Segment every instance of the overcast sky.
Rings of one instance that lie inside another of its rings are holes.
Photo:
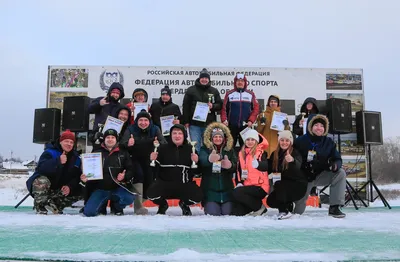
[[[0,54],[0,70],[1,82],[0,111],[2,123],[0,130],[1,143],[0,154],[9,158],[11,149],[24,160],[41,154],[43,147],[32,143],[34,109],[46,106],[47,65],[102,65],[145,66],[228,66],[364,68],[366,110],[382,111],[384,137],[400,136],[398,117],[399,106],[400,44],[400,1],[337,1],[267,1],[237,0],[165,1],[102,0],[28,1],[0,0],[0,25],[1,29]]]

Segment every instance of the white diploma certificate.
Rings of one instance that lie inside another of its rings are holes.
[[[81,155],[82,163],[82,168],[83,174],[85,174],[88,180],[102,180],[103,178],[102,152],[101,154],[101,152],[97,153],[91,153],[83,154]]]
[[[169,116],[164,116],[160,117],[161,129],[163,137],[164,136],[169,136],[170,134],[170,128],[174,125],[173,123],[174,119],[174,115],[167,115]]]
[[[103,129],[103,133],[109,129],[113,129],[115,130],[120,134],[122,127],[124,124],[124,122],[123,121],[113,117],[109,116],[108,116]]]
[[[287,119],[287,114],[281,112],[275,111],[274,111],[271,123],[270,129],[279,131],[283,131],[285,126],[284,127],[283,121]]]
[[[207,103],[199,102],[197,102],[196,105],[194,113],[192,119],[198,121],[202,122],[206,122],[209,111],[209,107]]]
[[[134,119],[136,119],[138,112],[139,114],[142,110],[146,110],[144,111],[148,112],[148,105],[145,103],[134,103]]]
[[[308,119],[304,119],[303,126],[303,134],[304,136],[307,132]]]

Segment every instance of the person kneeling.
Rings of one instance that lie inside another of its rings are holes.
[[[317,115],[313,114],[308,117],[306,134],[297,138],[294,143],[294,147],[299,151],[302,157],[302,169],[308,177],[308,185],[307,190],[303,198],[296,202],[295,213],[302,214],[305,210],[308,197],[311,189],[315,186],[323,186],[330,185],[330,198],[329,196],[330,205],[328,215],[338,218],[342,218],[346,216],[339,208],[344,205],[345,200],[346,178],[346,174],[342,168],[342,159],[340,153],[337,151],[335,142],[327,136],[329,128],[329,121],[327,117],[319,114]]]
[[[192,153],[192,146],[188,143],[186,130],[184,126],[179,124],[176,124],[170,128],[170,138],[167,144],[161,144],[159,148],[158,152],[152,152],[150,156],[150,160],[155,161],[159,167],[158,175],[155,181],[150,186],[147,193],[148,199],[159,206],[157,214],[165,214],[169,206],[166,200],[169,199],[180,199],[179,206],[181,207],[183,215],[188,216],[192,215],[189,205],[198,203],[202,201],[203,195],[201,190],[193,180],[193,175],[197,168],[191,168],[192,162],[198,163],[198,156],[196,153]]]
[[[268,157],[265,151],[268,147],[268,141],[260,134],[256,130],[252,129],[245,133],[244,137],[245,143],[239,153],[239,166],[236,178],[236,188],[233,190],[232,195],[234,200],[234,204],[232,212],[232,215],[241,216],[248,214],[254,216],[262,215],[267,212],[267,208],[263,205],[262,201],[269,192],[269,181],[267,172],[268,168]]]
[[[98,152],[102,152],[103,172],[103,179],[99,180],[88,180],[85,174],[81,174],[81,180],[86,183],[86,187],[92,192],[84,208],[83,213],[86,216],[91,217],[96,216],[99,214],[106,214],[106,209],[108,201],[111,201],[114,208],[115,215],[123,215],[123,209],[127,206],[133,203],[134,199],[133,191],[131,182],[133,179],[134,175],[132,163],[128,152],[119,148],[117,141],[118,139],[118,134],[116,130],[110,129],[104,132],[104,142],[99,149],[95,150],[93,153]]]
[[[62,214],[64,208],[70,206],[81,198],[80,196],[82,189],[79,183],[79,179],[81,172],[81,161],[78,152],[72,149],[76,140],[74,134],[67,129],[61,136],[58,142],[47,144],[45,150],[40,157],[35,173],[26,181],[27,188],[34,200],[34,207],[38,214],[47,214],[49,209],[55,214]]]
[[[205,214],[217,216],[224,215],[230,215],[232,207],[232,198],[231,194],[234,187],[232,176],[237,168],[237,160],[236,153],[233,147],[234,146],[233,142],[234,140],[228,127],[221,123],[215,122],[207,127],[204,133],[204,142],[200,152],[199,160],[202,171],[201,187],[204,195],[203,205]]]
[[[267,198],[267,203],[269,207],[279,209],[278,220],[290,218],[294,209],[294,201],[300,200],[306,192],[307,188],[307,177],[301,169],[302,159],[300,154],[297,150],[293,148],[293,135],[291,131],[286,130],[278,133],[278,147],[272,154],[268,162],[268,172],[274,181],[273,190]]]

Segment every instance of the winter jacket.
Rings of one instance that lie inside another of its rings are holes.
[[[195,85],[188,88],[185,94],[183,101],[183,124],[188,124],[197,126],[201,127],[205,127],[209,124],[216,121],[216,113],[220,111],[222,107],[222,101],[218,89],[211,86],[211,82],[204,86],[200,84],[199,78],[195,81]],[[212,102],[213,106],[210,113],[208,115],[206,122],[202,122],[198,121],[192,119],[196,106],[197,102],[209,103],[209,97],[208,93],[213,95],[213,100]]]
[[[172,102],[172,98],[167,102],[163,102],[160,97],[158,102],[153,103],[150,108],[149,112],[152,118],[154,124],[160,128],[161,130],[161,126],[160,117],[163,116],[174,115],[176,118],[177,116],[180,121],[182,119],[182,115],[179,106],[175,104]]]
[[[104,124],[108,116],[115,116],[116,112],[120,109],[121,105],[121,103],[117,102],[123,98],[124,98],[124,90],[122,86],[118,83],[113,83],[109,89],[106,96],[106,101],[109,103],[102,106],[100,104],[100,100],[101,100],[105,97],[99,97],[92,101],[89,106],[89,114],[95,114],[94,126],[93,127],[94,130],[98,128],[98,124]],[[111,97],[111,91],[114,89],[119,89],[121,93],[119,99],[119,100],[117,101],[115,99]]]
[[[321,172],[326,171],[330,171],[331,164],[335,164],[339,170],[342,166],[342,159],[340,153],[337,151],[335,142],[331,138],[327,137],[328,132],[329,128],[329,122],[327,117],[323,115],[319,115],[311,114],[308,118],[307,130],[306,134],[295,139],[294,144],[294,148],[298,150],[301,155],[302,159],[302,170],[304,170],[309,180],[309,181],[313,181]],[[326,122],[325,129],[325,133],[321,136],[316,136],[312,133],[312,129],[313,123],[318,119],[322,119]],[[311,162],[307,162],[307,157],[310,150],[316,151],[316,154]]]
[[[274,151],[268,161],[268,174],[275,173],[281,173],[281,181],[292,181],[297,183],[306,184],[308,183],[307,177],[301,168],[302,162],[302,158],[299,152],[295,149],[292,150],[291,155],[294,159],[294,161],[289,163],[286,170],[282,171],[282,165],[286,155],[287,150],[280,150],[279,148],[275,151]],[[273,161],[275,154],[279,154],[278,163],[278,168],[276,171],[273,167]]]
[[[156,161],[158,167],[159,167],[157,179],[168,182],[187,183],[193,181],[193,177],[196,172],[197,174],[197,168],[191,168],[192,162],[191,157],[192,151],[192,147],[187,140],[187,134],[186,130],[183,125],[174,125],[170,130],[170,131],[174,128],[179,128],[183,131],[184,135],[184,140],[182,145],[176,146],[170,138],[167,144],[161,144],[158,151],[158,157]]]
[[[58,141],[53,144],[50,143],[45,145],[45,150],[40,157],[35,171],[33,175],[28,179],[26,183],[28,191],[32,194],[32,186],[33,182],[37,177],[42,176],[46,176],[50,180],[51,184],[50,189],[56,190],[60,190],[62,186],[68,186],[70,189],[70,195],[78,195],[81,191],[81,186],[79,186],[81,171],[81,160],[77,151],[73,150],[67,153],[67,162],[63,165],[60,161],[60,156],[62,155],[63,151]]]
[[[209,125],[204,132],[204,144],[201,149],[199,155],[199,165],[202,171],[201,187],[203,191],[205,202],[213,202],[224,203],[232,200],[231,197],[231,192],[234,187],[232,178],[237,168],[237,158],[235,150],[233,148],[233,140],[229,128],[222,124],[216,122]],[[228,169],[221,169],[221,173],[213,173],[212,171],[213,163],[210,163],[208,159],[213,149],[220,155],[221,161],[226,155],[233,165]],[[219,150],[217,148],[212,142],[211,134],[215,127],[222,129],[225,135],[225,142]]]
[[[305,99],[301,107],[300,112],[300,113],[296,118],[294,123],[293,124],[293,133],[294,133],[298,136],[304,135],[303,134],[303,127],[300,127],[300,121],[303,117],[303,115],[301,113],[305,113],[304,118],[305,119],[307,119],[310,114],[318,114],[319,112],[319,110],[317,106],[317,102],[315,98],[309,97]],[[309,102],[313,103],[313,109],[310,111],[308,111],[306,107]]]
[[[250,121],[253,123],[256,121],[257,115],[259,112],[259,105],[254,93],[246,88],[240,89],[235,86],[235,88],[227,92],[224,99],[222,108],[221,113],[221,122],[227,120],[230,126],[242,127],[244,122]]]
[[[268,164],[267,155],[264,151],[268,148],[269,143],[260,133],[259,135],[260,144],[258,144],[254,158],[248,153],[244,156],[240,150],[239,155],[239,164],[237,173],[236,178],[236,183],[241,183],[245,186],[260,186],[268,195],[270,188],[268,174]],[[252,167],[252,162],[255,158],[258,161],[259,165],[256,169]],[[242,179],[242,170],[247,169],[248,173],[247,175],[247,179]],[[246,148],[246,151],[249,151],[249,148]]]
[[[110,151],[102,144],[100,148],[94,151],[102,153],[103,173],[103,180],[96,180],[86,181],[86,188],[92,192],[99,189],[104,190],[111,191],[116,189],[121,186],[127,189],[132,192],[132,186],[130,182],[134,177],[134,171],[133,166],[131,160],[127,151],[119,148],[118,146]],[[124,179],[120,183],[117,179],[118,174],[123,172],[125,169],[125,175]]]

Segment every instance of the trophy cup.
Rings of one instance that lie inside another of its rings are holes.
[[[100,140],[102,137],[102,131],[104,127],[104,125],[99,123],[98,125],[99,129],[98,132],[95,133],[95,144],[98,144],[96,145],[100,144]]]
[[[195,147],[197,143],[196,141],[190,141],[190,143],[192,146],[192,153],[195,154]],[[196,168],[198,167],[196,163],[193,161],[192,162],[191,168]]]
[[[302,112],[302,114],[301,112],[302,116],[301,120],[304,120],[304,116],[305,118],[306,113]],[[299,128],[300,126],[302,129],[303,125],[304,124],[299,124]]]
[[[215,95],[211,94],[208,94],[208,97],[209,103],[212,103],[213,97]],[[211,109],[209,109],[209,113],[211,113]]]
[[[161,144],[157,141],[154,141],[153,143],[154,147],[154,151],[152,152],[157,152],[157,150],[160,145]],[[156,166],[155,161],[156,160],[152,160],[152,162],[150,164],[151,167],[155,167]]]

